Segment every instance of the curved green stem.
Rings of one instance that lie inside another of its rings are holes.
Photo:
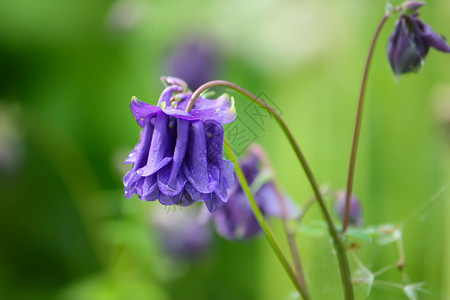
[[[303,288],[298,282],[296,276],[283,253],[278,243],[269,227],[265,221],[263,216],[250,190],[249,186],[245,177],[240,167],[235,154],[231,149],[227,141],[225,139],[224,146],[225,150],[227,154],[233,163],[235,172],[240,184],[243,191],[249,201],[252,210],[254,215],[258,222],[264,232],[267,239],[288,275],[291,280],[299,292],[305,300],[309,299],[308,295]]]
[[[381,20],[377,28],[371,43],[367,57],[362,78],[357,109],[356,116],[350,159],[348,173],[346,192],[346,198],[342,230],[343,234],[345,232],[348,224],[349,218],[350,200],[352,192],[354,178],[354,174],[357,152],[359,138],[361,125],[362,116],[364,101],[365,92],[368,75],[373,54],[377,39],[382,28],[389,16],[387,12]]]
[[[230,88],[249,98],[253,102],[262,108],[267,110],[269,114],[274,117],[283,132],[286,136],[303,168],[312,188],[328,227],[329,234],[332,237],[338,260],[343,288],[346,300],[354,299],[353,290],[348,262],[344,247],[341,239],[330,216],[316,180],[302,152],[293,135],[280,115],[263,101],[251,93],[235,84],[226,81],[219,80],[206,83],[199,87],[193,94],[186,108],[187,113],[191,110],[196,100],[202,92],[210,88],[218,86],[222,86]]]

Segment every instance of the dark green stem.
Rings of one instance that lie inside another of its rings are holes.
[[[338,260],[344,294],[346,300],[350,300],[354,299],[353,289],[351,279],[346,253],[339,235],[330,216],[316,180],[302,152],[293,135],[280,115],[263,101],[246,90],[232,83],[226,81],[219,80],[206,83],[199,87],[193,94],[186,108],[187,113],[191,110],[196,100],[202,92],[210,88],[218,86],[222,86],[230,88],[238,92],[247,97],[256,104],[262,108],[267,110],[275,119],[286,136],[303,168],[312,188],[328,227],[329,234],[332,237]]]
[[[377,28],[371,43],[367,57],[362,78],[360,90],[357,110],[351,151],[348,172],[345,207],[343,221],[342,232],[345,232],[348,224],[349,218],[350,200],[352,192],[357,151],[360,132],[364,100],[366,85],[371,62],[375,46],[380,32],[382,28],[389,16],[387,12],[381,20]]]

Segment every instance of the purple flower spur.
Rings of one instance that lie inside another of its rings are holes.
[[[156,106],[142,102],[133,97],[130,105],[132,113],[141,129],[139,142],[130,153],[124,163],[133,163],[132,168],[123,178],[125,197],[130,198],[135,192],[142,201],[153,201],[157,199],[164,205],[176,205],[187,206],[195,202],[203,201],[211,213],[227,201],[227,189],[231,188],[234,180],[233,164],[222,158],[222,151],[224,131],[222,125],[233,121],[236,115],[233,99],[225,94],[214,100],[198,97],[191,111],[185,112],[186,106],[191,97],[191,93],[184,82],[177,78],[167,77],[162,79],[168,86],[162,93]]]
[[[394,73],[398,76],[405,73],[414,72],[418,71],[422,66],[425,58],[431,46],[432,47],[442,52],[450,52],[450,48],[442,37],[435,33],[431,27],[423,22],[419,19],[417,10],[426,3],[414,1],[409,1],[404,4],[403,12],[400,16],[390,37],[387,46],[387,54],[390,65]]]

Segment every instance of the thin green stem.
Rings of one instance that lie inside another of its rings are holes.
[[[370,66],[374,51],[377,40],[382,28],[389,16],[390,15],[386,13],[381,20],[377,28],[371,43],[368,54],[366,60],[362,79],[360,89],[358,104],[353,137],[348,172],[345,207],[343,221],[342,230],[343,234],[347,228],[349,219],[350,201],[353,185],[357,152],[359,138],[360,132],[363,109],[365,92]]]
[[[249,186],[245,177],[241,169],[237,160],[236,156],[230,147],[227,141],[225,139],[224,147],[227,154],[233,163],[236,175],[243,191],[249,201],[252,210],[254,215],[258,222],[264,232],[267,239],[288,275],[291,280],[299,292],[305,300],[309,298],[307,294],[303,288],[299,284],[297,280],[296,276],[288,262],[272,232],[265,221],[263,216],[250,190]]]
[[[297,245],[295,236],[295,232],[289,227],[288,222],[288,216],[287,205],[286,200],[282,193],[282,190],[275,174],[275,171],[269,159],[262,149],[259,145],[252,145],[250,151],[256,155],[262,162],[264,169],[268,170],[272,174],[271,179],[273,182],[275,189],[276,197],[281,209],[282,221],[283,228],[289,245],[289,248],[296,273],[298,283],[304,291],[305,295],[305,299],[309,299],[309,294],[306,283],[301,262],[300,255]]]
[[[346,254],[342,241],[335,227],[322,196],[316,180],[302,152],[293,135],[280,115],[263,101],[251,93],[235,84],[226,81],[219,80],[206,83],[199,87],[193,94],[186,108],[187,113],[191,110],[196,100],[202,92],[210,88],[218,86],[222,86],[230,88],[249,98],[253,102],[262,108],[267,110],[270,115],[274,117],[280,127],[286,136],[303,168],[312,188],[328,227],[329,233],[333,240],[333,244],[335,248],[338,260],[341,277],[345,298],[346,300],[350,300],[354,299],[354,295],[351,280],[350,271]]]

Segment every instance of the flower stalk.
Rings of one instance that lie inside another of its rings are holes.
[[[342,234],[346,231],[348,224],[349,220],[350,200],[352,192],[354,177],[356,160],[358,144],[360,132],[362,116],[366,86],[368,75],[373,54],[375,47],[377,41],[382,28],[389,16],[389,13],[386,13],[381,20],[377,28],[371,43],[368,54],[366,60],[362,78],[361,83],[358,104],[356,115],[353,137],[349,164],[347,182],[345,207],[342,228]]]
[[[186,112],[189,112],[192,108],[196,100],[203,91],[213,87],[222,86],[230,88],[249,98],[252,102],[265,109],[273,116],[286,136],[303,168],[312,188],[328,227],[329,234],[332,238],[338,260],[344,294],[346,300],[350,300],[354,299],[354,295],[353,290],[347,256],[344,247],[343,242],[334,225],[323,198],[316,180],[302,152],[293,135],[280,115],[263,101],[251,93],[237,85],[223,80],[217,80],[208,82],[199,87],[193,94],[189,102],[186,107]]]

